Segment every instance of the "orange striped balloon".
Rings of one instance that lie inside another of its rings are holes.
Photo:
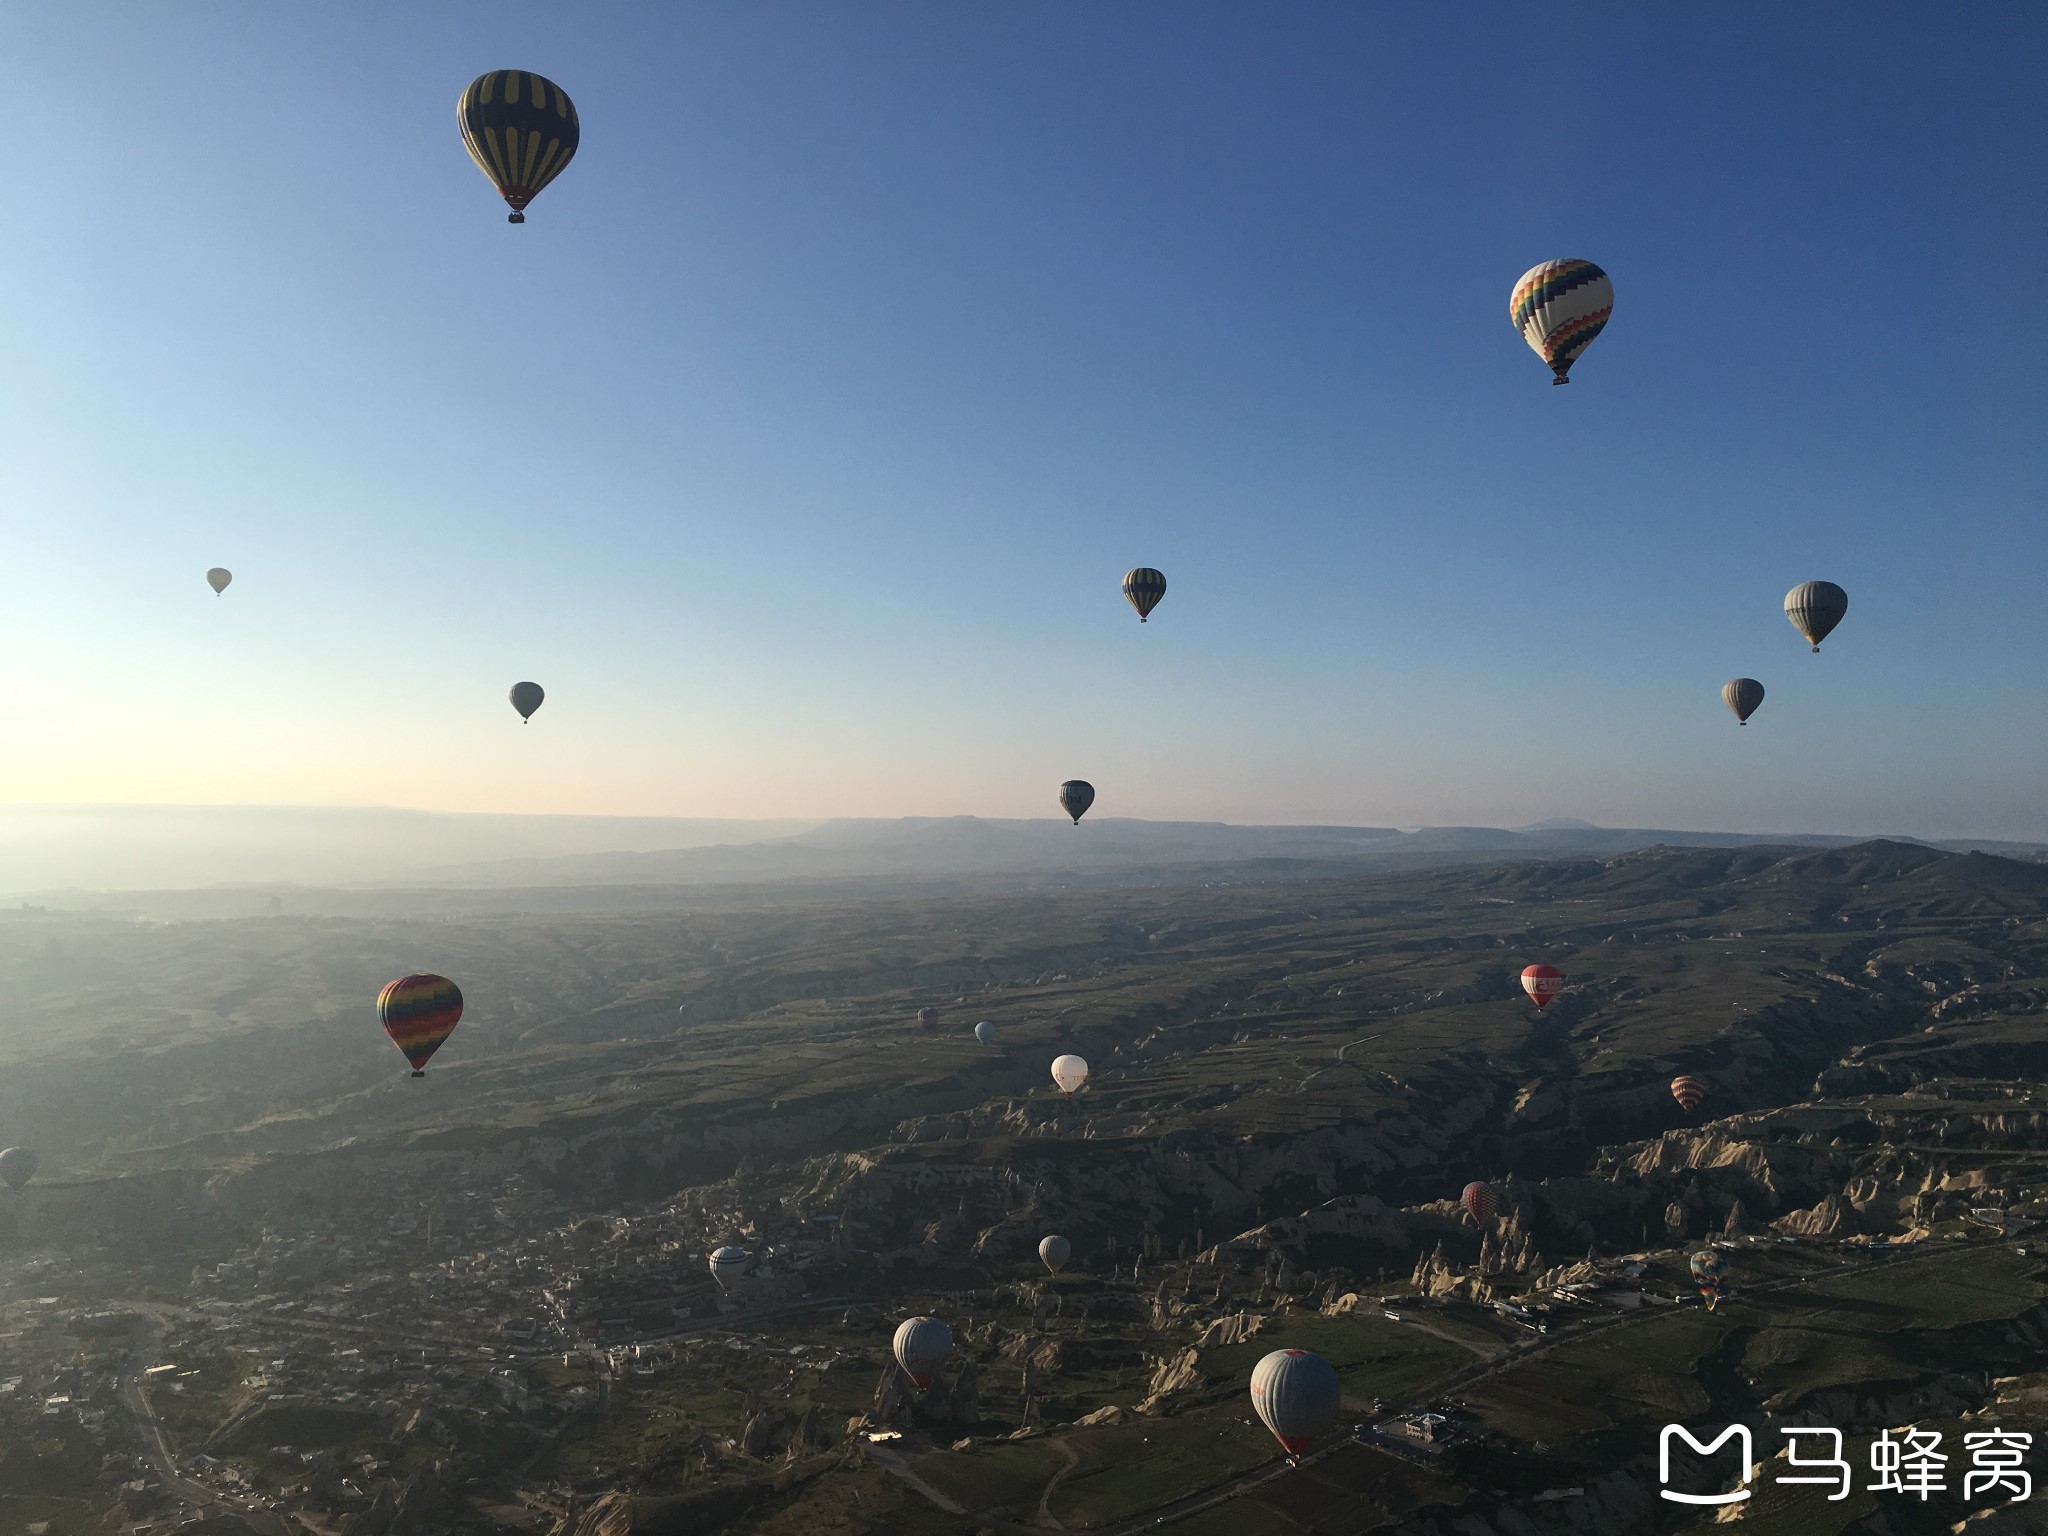
[[[1706,1085],[1700,1080],[1687,1074],[1675,1077],[1670,1086],[1671,1093],[1687,1114],[1693,1112],[1707,1095]]]
[[[386,984],[378,996],[377,1011],[384,1030],[410,1062],[414,1077],[424,1076],[425,1065],[454,1030],[461,1017],[464,1005],[460,989],[451,981],[435,974],[412,974]]]

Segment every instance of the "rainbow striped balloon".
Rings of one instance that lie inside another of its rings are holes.
[[[1609,321],[1613,305],[1613,285],[1603,270],[1593,263],[1578,258],[1544,262],[1526,272],[1512,288],[1510,307],[1511,321],[1533,350],[1552,368],[1554,385],[1568,383],[1567,371]]]
[[[423,1077],[426,1064],[457,1026],[463,1011],[463,997],[458,987],[445,977],[428,974],[413,974],[385,984],[377,999],[378,1016],[385,1031],[411,1063],[414,1077]]]

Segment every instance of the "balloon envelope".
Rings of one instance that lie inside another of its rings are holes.
[[[1050,1235],[1041,1240],[1038,1250],[1041,1259],[1052,1274],[1057,1275],[1061,1269],[1071,1258],[1071,1244],[1064,1236]]]
[[[1088,1078],[1089,1068],[1085,1059],[1073,1054],[1061,1054],[1051,1065],[1052,1078],[1063,1093],[1070,1095],[1080,1089]]]
[[[1736,678],[1725,684],[1722,690],[1722,696],[1725,704],[1736,716],[1739,723],[1745,724],[1763,700],[1765,693],[1763,685],[1753,678]]]
[[[28,1148],[16,1146],[0,1151],[0,1180],[12,1189],[19,1190],[33,1177],[40,1164],[39,1154]]]
[[[922,1027],[928,1028],[936,1026],[940,1018],[939,1010],[934,1007],[926,1006],[919,1009],[916,1016],[917,1023]]]
[[[1550,965],[1534,964],[1525,968],[1521,975],[1521,985],[1540,1012],[1562,988],[1564,982],[1563,973]]]
[[[224,568],[215,567],[208,570],[206,574],[206,580],[217,595],[223,592],[232,580],[231,572]]]
[[[545,694],[541,686],[528,680],[513,684],[508,696],[511,704],[524,720],[528,720],[544,701]]]
[[[974,1034],[979,1043],[986,1045],[992,1044],[996,1034],[996,1029],[991,1021],[981,1021],[974,1026]]]
[[[953,1342],[950,1330],[944,1322],[933,1317],[919,1316],[905,1320],[896,1331],[894,1338],[894,1353],[899,1364],[917,1387],[923,1389],[950,1354]]]
[[[1297,1459],[1334,1419],[1341,1404],[1341,1387],[1335,1370],[1320,1356],[1294,1348],[1269,1353],[1254,1368],[1249,1386],[1254,1408],[1292,1461]]]
[[[1095,800],[1095,789],[1087,781],[1073,780],[1064,782],[1060,788],[1060,803],[1076,824]]]
[[[1498,1213],[1498,1198],[1494,1190],[1486,1183],[1476,1181],[1467,1185],[1461,1194],[1461,1204],[1482,1229],[1490,1227]]]
[[[1691,1255],[1690,1268],[1697,1288],[1705,1301],[1708,1311],[1714,1310],[1720,1293],[1722,1280],[1727,1270],[1726,1259],[1714,1250],[1704,1250]]]
[[[458,987],[449,979],[433,974],[413,974],[386,984],[378,996],[377,1009],[383,1028],[413,1066],[413,1076],[423,1076],[427,1062],[453,1032],[463,1012],[463,997]]]
[[[1819,650],[1821,641],[1837,626],[1846,613],[1848,602],[1846,591],[1832,582],[1808,581],[1794,587],[1785,598],[1784,607],[1787,618],[1810,643],[1814,652]]]
[[[1669,1090],[1685,1112],[1689,1114],[1702,1102],[1707,1093],[1706,1085],[1700,1080],[1688,1075],[1682,1075],[1673,1079]]]
[[[524,71],[499,69],[477,77],[458,99],[458,123],[466,150],[513,210],[507,222],[524,223],[524,207],[568,165],[579,144],[579,121],[573,104],[561,89],[542,76]]]
[[[1607,275],[1594,263],[1576,258],[1541,263],[1524,274],[1511,289],[1510,319],[1532,349],[1552,367],[1554,384],[1566,384],[1568,370],[1610,320],[1613,304],[1613,286]]]
[[[1166,580],[1162,572],[1152,568],[1138,567],[1127,572],[1122,583],[1123,592],[1144,623],[1166,592]]]
[[[745,1250],[730,1246],[721,1246],[710,1254],[708,1264],[710,1273],[722,1290],[728,1292],[748,1267],[750,1256]]]

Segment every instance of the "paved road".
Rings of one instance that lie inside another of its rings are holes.
[[[151,1325],[145,1340],[139,1341],[119,1384],[120,1401],[140,1428],[144,1449],[167,1490],[190,1507],[232,1514],[268,1536],[285,1536],[287,1525],[280,1515],[254,1500],[236,1497],[189,1478],[180,1470],[146,1394],[142,1391],[143,1371],[159,1352],[168,1310],[152,1303],[122,1303],[126,1308],[148,1319]]]
[[[1592,1333],[1674,1315],[1679,1309],[1657,1305],[1595,1318],[1540,1337],[1510,1345],[1500,1355],[1431,1384],[1426,1391],[1390,1410],[1396,1416],[1411,1413],[1510,1368],[1518,1367],[1552,1350],[1578,1342]],[[1293,1470],[1283,1462],[1247,1472],[1213,1490],[1158,1508],[1145,1517],[1116,1529],[1111,1536],[1133,1536],[1233,1499]],[[1968,1245],[1919,1245],[1918,1251],[1898,1252],[1866,1262],[1814,1272],[1810,1278],[1796,1277],[1744,1286],[1741,1295],[1777,1292],[1884,1268],[1969,1252]],[[1303,1457],[1299,1465],[1312,1465],[1353,1442],[1348,1431],[1336,1431]]]

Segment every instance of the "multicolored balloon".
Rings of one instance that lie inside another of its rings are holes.
[[[1691,1274],[1708,1310],[1713,1311],[1721,1294],[1721,1282],[1727,1271],[1727,1263],[1722,1254],[1710,1249],[1696,1252],[1690,1258]]]
[[[951,1353],[953,1342],[949,1327],[942,1321],[928,1316],[917,1316],[904,1321],[895,1332],[893,1345],[895,1356],[900,1366],[920,1390],[924,1389]]]
[[[940,1012],[936,1007],[925,1006],[918,1009],[916,1016],[916,1020],[919,1026],[927,1029],[936,1027],[940,1019]]]
[[[232,581],[232,573],[225,568],[215,567],[208,570],[206,574],[206,580],[216,595],[220,595]]]
[[[1063,1093],[1070,1096],[1084,1085],[1089,1073],[1088,1063],[1076,1054],[1062,1054],[1054,1060],[1051,1066],[1051,1076]]]
[[[1041,1240],[1038,1249],[1039,1256],[1050,1272],[1056,1276],[1071,1258],[1071,1244],[1064,1236],[1050,1235]]]
[[[1749,678],[1736,678],[1725,684],[1722,690],[1722,696],[1725,704],[1737,717],[1739,724],[1746,724],[1748,719],[1760,705],[1765,695],[1764,687],[1759,681]]]
[[[1546,261],[1524,273],[1511,290],[1510,319],[1532,349],[1553,369],[1553,385],[1567,384],[1569,369],[1606,325],[1613,309],[1613,286],[1606,273],[1592,262],[1576,259]]]
[[[1166,579],[1162,573],[1154,568],[1138,567],[1127,572],[1122,581],[1122,593],[1137,611],[1142,623],[1147,621],[1150,612],[1155,608],[1166,592]]]
[[[1297,1464],[1316,1436],[1333,1421],[1341,1405],[1342,1389],[1336,1371],[1320,1356],[1298,1349],[1283,1349],[1266,1355],[1254,1368],[1249,1388],[1255,1410],[1279,1443],[1290,1462]]]
[[[512,209],[507,222],[525,223],[524,209],[567,165],[577,150],[580,133],[578,114],[565,92],[541,75],[516,70],[498,70],[477,77],[458,99],[458,123],[466,150]]]
[[[1085,781],[1073,780],[1062,783],[1059,794],[1060,803],[1076,824],[1093,803],[1096,793],[1092,785]]]
[[[1700,1079],[1687,1075],[1681,1075],[1672,1080],[1669,1090],[1686,1114],[1692,1113],[1707,1096],[1707,1087]]]
[[[1832,582],[1808,581],[1796,586],[1785,596],[1784,608],[1787,618],[1810,643],[1813,651],[1817,654],[1821,642],[1839,623],[1846,614],[1848,598],[1845,590]]]
[[[1487,1183],[1476,1181],[1465,1186],[1461,1196],[1461,1205],[1482,1230],[1490,1228],[1498,1215],[1499,1201],[1496,1192]]]
[[[1521,984],[1525,992],[1534,1003],[1539,1012],[1560,992],[1564,983],[1563,973],[1556,968],[1543,964],[1533,964],[1526,967],[1521,974]]]
[[[545,694],[541,686],[528,680],[513,684],[508,696],[512,705],[522,718],[523,723],[528,721],[544,700]]]
[[[413,1077],[423,1077],[425,1065],[455,1029],[463,1013],[463,996],[454,982],[433,974],[412,974],[386,984],[377,1000],[377,1013],[385,1031],[411,1063]]]

